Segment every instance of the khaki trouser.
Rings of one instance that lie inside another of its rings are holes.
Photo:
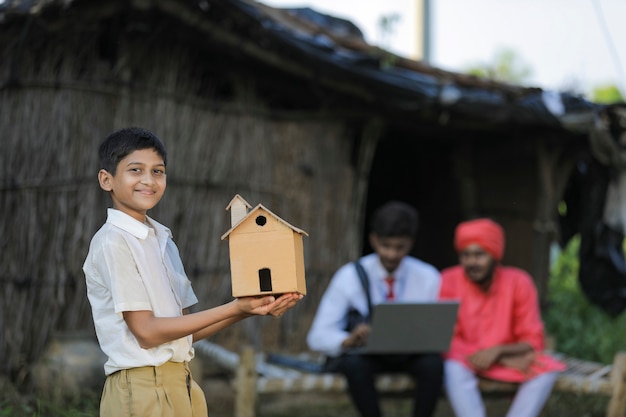
[[[168,362],[158,367],[141,367],[118,371],[108,376],[105,382],[100,407],[100,417],[207,417],[208,413],[206,401],[203,391],[193,379],[187,363]]]

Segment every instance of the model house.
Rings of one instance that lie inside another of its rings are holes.
[[[225,209],[230,210],[231,220],[231,228],[222,236],[222,240],[228,238],[230,255],[232,294],[235,297],[296,292],[306,295],[306,287],[302,236],[308,233],[291,225],[260,204],[254,208],[240,196],[236,195]]]

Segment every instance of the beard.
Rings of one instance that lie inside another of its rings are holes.
[[[488,286],[493,279],[493,276],[497,262],[495,260],[491,260],[489,264],[486,267],[473,265],[471,266],[466,266],[464,269],[467,276],[471,281],[482,286]]]

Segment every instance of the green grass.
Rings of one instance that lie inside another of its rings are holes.
[[[23,417],[98,417],[99,413],[97,403],[82,404],[60,404],[48,402],[49,401],[41,399],[36,401],[36,405],[23,404],[17,407],[8,406],[6,409],[0,403],[0,416]]]
[[[99,399],[100,393],[92,392],[86,392],[79,398],[71,399],[67,399],[63,401],[53,401],[48,399],[36,397],[29,393],[21,393],[9,382],[0,378],[0,392],[2,392],[0,403],[0,417],[98,417],[99,413]]]
[[[98,403],[90,401],[86,402],[78,402],[67,404],[54,403],[44,399],[31,399],[24,397],[17,401],[4,401],[0,402],[0,417],[98,417]]]

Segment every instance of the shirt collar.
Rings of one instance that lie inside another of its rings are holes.
[[[149,226],[135,219],[129,215],[117,209],[109,208],[107,211],[107,222],[127,232],[140,239],[146,239],[148,235],[150,228]],[[155,230],[156,236],[165,235],[173,238],[170,229],[147,216],[146,215],[147,220]]]
[[[384,280],[386,277],[391,276],[397,280],[401,278],[400,277],[404,276],[403,271],[405,269],[404,266],[406,264],[405,259],[406,257],[401,260],[399,265],[394,271],[390,273],[385,269],[380,261],[380,259],[377,255],[377,261],[374,266],[375,270],[374,272],[376,277],[381,280]]]

